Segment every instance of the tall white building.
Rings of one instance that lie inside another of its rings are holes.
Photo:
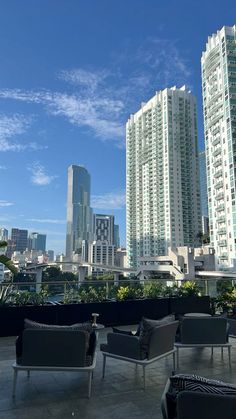
[[[214,246],[216,253],[216,259],[219,267],[236,267],[236,206],[235,202],[236,158],[235,156],[236,152],[236,25],[232,27],[224,27],[215,34],[208,38],[205,51],[203,52],[201,61],[202,67],[202,80],[205,138],[205,145],[207,168],[207,175],[208,197],[210,233],[211,245]]]
[[[143,103],[140,110],[129,118],[126,127],[126,157],[127,163],[126,168],[127,242],[128,265],[132,267],[139,265],[139,257],[165,255],[169,246],[193,246],[196,242],[197,235],[201,229],[198,158],[196,101],[193,95],[183,86],[180,90],[175,87],[158,92],[147,103]]]

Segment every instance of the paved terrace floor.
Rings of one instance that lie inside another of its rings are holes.
[[[147,367],[146,391],[142,391],[142,370],[141,366],[135,373],[135,365],[112,359],[107,359],[106,379],[102,381],[102,355],[98,349],[97,365],[94,376],[91,399],[87,400],[87,373],[65,373],[31,372],[30,380],[27,379],[27,373],[19,372],[17,391],[15,402],[11,397],[13,372],[11,366],[15,358],[14,349],[15,338],[8,337],[0,339],[0,419],[46,419],[50,418],[67,419],[73,418],[88,419],[130,419],[134,418],[151,419],[161,419],[160,400],[167,378],[171,374],[172,366],[171,357],[159,361]],[[233,345],[232,352],[232,370],[229,369],[226,349],[222,360],[220,349],[214,349],[214,356],[212,361],[210,349],[206,348],[201,350],[191,349],[181,349],[180,354],[180,373],[194,373],[211,378],[220,379],[229,382],[236,383],[236,339],[230,339]],[[99,343],[106,341],[106,333],[111,329],[105,329],[100,332]]]

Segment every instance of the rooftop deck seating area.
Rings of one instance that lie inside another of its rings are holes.
[[[156,363],[149,365],[146,380],[146,391],[143,390],[143,371],[139,366],[136,370],[134,363],[119,362],[114,358],[109,358],[109,369],[104,380],[102,380],[102,364],[103,358],[102,354],[98,349],[97,356],[97,362],[92,385],[92,396],[88,401],[87,394],[87,376],[83,374],[65,371],[57,372],[32,371],[29,381],[26,372],[19,375],[17,391],[17,397],[13,400],[12,395],[13,376],[12,365],[15,360],[15,337],[1,337],[0,342],[0,416],[6,419],[25,419],[31,417],[43,419],[53,418],[62,419],[73,417],[82,417],[88,419],[112,418],[127,418],[162,419],[161,406],[161,399],[166,383],[172,372],[173,365],[171,357],[162,358]],[[220,349],[215,349],[213,358],[209,357],[209,348],[199,349],[188,348],[180,352],[181,373],[195,374],[210,378],[236,384],[236,339],[228,338],[232,345],[232,369],[228,369],[228,359],[225,353],[222,359]],[[99,345],[107,343],[107,333],[111,332],[110,327],[99,331]],[[127,326],[123,329],[135,330],[136,326]],[[223,419],[227,419],[227,409]],[[184,415],[181,419],[185,419]]]

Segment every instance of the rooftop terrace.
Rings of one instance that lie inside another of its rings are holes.
[[[0,417],[4,419],[46,419],[50,418],[65,419],[77,417],[83,419],[104,419],[108,418],[117,419],[135,418],[150,419],[162,419],[160,407],[160,400],[166,381],[172,370],[172,357],[163,359],[147,367],[146,382],[146,392],[142,388],[142,370],[140,366],[136,372],[133,364],[111,359],[107,359],[106,377],[102,381],[102,356],[99,350],[100,343],[106,341],[106,334],[111,329],[107,328],[100,332],[99,337],[97,365],[94,376],[91,399],[87,400],[87,374],[65,373],[32,372],[29,381],[25,372],[19,374],[16,399],[12,400],[12,386],[13,372],[11,366],[15,359],[14,337],[0,337]],[[232,345],[232,367],[229,371],[227,351],[221,359],[221,349],[214,349],[214,357],[211,359],[211,350],[207,348],[201,350],[193,349],[184,349],[180,351],[180,373],[195,373],[206,377],[218,379],[228,382],[236,383],[236,339],[230,338]],[[136,328],[127,326],[127,330]]]

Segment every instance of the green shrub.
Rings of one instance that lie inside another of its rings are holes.
[[[145,284],[144,283],[144,287],[143,291],[144,297],[148,298],[152,298],[154,299],[162,296],[163,295],[164,287],[162,283],[154,282],[150,282]]]

